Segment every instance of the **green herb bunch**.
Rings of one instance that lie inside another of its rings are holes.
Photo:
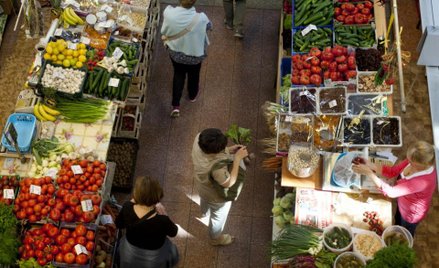
[[[0,264],[5,265],[11,265],[15,263],[17,258],[18,252],[18,248],[20,244],[16,230],[18,221],[13,213],[12,206],[0,203],[0,257]]]
[[[232,124],[226,132],[225,135],[232,140],[233,143],[242,145],[246,145],[250,143],[251,141],[251,130],[246,128],[238,127],[238,125],[234,124]]]
[[[411,268],[415,267],[416,261],[416,254],[414,250],[406,245],[397,243],[389,246],[385,247],[380,250],[375,254],[374,259],[368,262],[366,267],[369,268]]]

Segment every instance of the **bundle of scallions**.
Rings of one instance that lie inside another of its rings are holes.
[[[88,98],[83,98],[79,99],[71,97],[67,97],[56,95],[56,109],[60,112],[63,117],[63,121],[75,123],[93,123],[99,120],[106,118],[108,111],[108,107],[111,102],[104,100],[100,99]]]
[[[311,226],[296,224],[292,224],[284,227],[276,239],[272,241],[271,250],[271,256],[273,260],[286,260],[294,257],[301,254],[310,254],[314,255],[318,253],[322,248],[322,237],[321,239],[322,230]]]

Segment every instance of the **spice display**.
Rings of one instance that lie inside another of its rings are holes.
[[[313,126],[314,134],[313,136],[314,140],[314,145],[319,149],[323,150],[332,149],[334,145],[336,137],[337,128],[341,117],[334,115],[321,115],[315,117],[314,122],[314,128]]]
[[[382,115],[382,103],[383,99],[382,95],[378,95],[364,94],[365,95],[358,94],[360,95],[352,95],[348,96],[348,114],[353,115],[360,115],[358,114],[367,115]]]
[[[358,75],[357,88],[358,92],[369,92],[374,93],[378,92],[385,93],[391,93],[391,86],[385,83],[383,84],[377,85],[375,82],[375,76],[376,72],[372,72],[370,73],[359,73]]]
[[[357,48],[355,52],[357,65],[359,71],[376,71],[380,68],[381,60],[381,54],[378,50],[374,48],[366,49]]]
[[[291,129],[292,135],[291,142],[295,143],[298,142],[303,142],[307,143],[312,142],[313,130],[312,128],[313,124],[312,117],[300,116],[293,116],[291,120]]]
[[[343,118],[344,126],[344,133],[343,140],[345,144],[356,145],[367,145],[371,143],[371,126],[369,118],[358,118],[360,117],[351,118],[345,117],[347,118]]]
[[[321,88],[319,92],[319,99],[320,113],[325,114],[341,114],[346,112],[346,87],[335,87],[333,88]]]
[[[289,150],[288,157],[288,170],[295,176],[303,178],[308,177],[312,175],[316,169],[319,163],[319,154],[314,150],[308,146],[304,146],[292,145]]]
[[[304,89],[294,89],[290,90],[290,111],[293,113],[303,113],[301,114],[315,113],[316,111],[316,89],[314,88],[306,88]]]
[[[382,241],[379,236],[374,233],[360,233],[355,236],[353,243],[354,247],[354,251],[359,253],[369,259],[373,257],[377,251],[384,247]]]
[[[399,145],[402,143],[400,135],[400,122],[399,118],[395,117],[374,117],[373,120],[372,129],[373,139],[373,143],[379,145]]]

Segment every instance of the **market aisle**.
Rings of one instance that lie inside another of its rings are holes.
[[[169,118],[172,80],[172,67],[168,56],[161,43],[156,44],[156,48],[142,125],[136,173],[140,175],[147,174],[159,179],[164,186],[165,194],[164,203],[171,218],[182,227],[176,241],[181,255],[180,267],[269,267],[268,247],[271,236],[271,221],[270,214],[273,195],[273,175],[265,173],[258,168],[261,155],[257,154],[256,161],[249,168],[245,187],[239,199],[233,206],[225,230],[236,236],[236,242],[230,246],[222,248],[213,247],[208,244],[207,229],[196,217],[200,216],[197,195],[193,186],[191,157],[190,152],[195,135],[204,128],[215,127],[225,130],[232,122],[253,130],[254,141],[250,148],[254,153],[258,151],[256,140],[267,136],[266,126],[259,107],[267,100],[274,100],[277,57],[279,10],[249,10],[246,19],[246,35],[243,41],[233,39],[232,32],[223,28],[223,12],[221,7],[198,6],[197,9],[204,11],[213,22],[214,29],[210,36],[209,58],[203,63],[201,74],[201,93],[196,103],[191,103],[186,99],[182,101],[181,117],[177,119]]]

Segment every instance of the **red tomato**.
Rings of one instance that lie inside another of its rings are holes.
[[[347,3],[345,4],[343,4],[342,7],[343,8],[343,5],[346,5],[345,6],[344,10],[345,9],[351,12],[354,11],[355,7],[355,5],[351,3]]]
[[[341,63],[345,63],[347,59],[344,55],[342,55],[337,57],[336,56],[335,61],[340,64]]]
[[[75,231],[78,235],[82,236],[86,235],[87,231],[87,229],[84,225],[80,224],[75,227]]]
[[[61,234],[66,237],[69,237],[71,232],[70,231],[69,229],[64,228],[62,229],[61,230]]]
[[[335,16],[337,16],[341,14],[341,8],[340,7],[336,7],[335,6],[334,11]]]
[[[90,241],[94,241],[95,237],[95,233],[93,231],[89,230],[88,230],[86,234],[86,238]]]
[[[300,76],[307,75],[305,76],[310,76],[311,74],[311,70],[309,69],[304,69],[299,72]]]
[[[48,262],[46,258],[42,257],[37,259],[37,263],[42,266],[46,265],[47,263]]]
[[[75,217],[75,214],[71,211],[73,210],[67,209],[66,209],[63,214],[64,217],[66,222],[73,222]]]
[[[64,243],[66,244],[61,245],[61,251],[64,255],[65,254],[71,251],[73,247],[73,245],[69,243]]]
[[[340,22],[344,22],[345,20],[345,16],[343,15],[338,15],[337,17],[336,15],[336,20]]]
[[[316,57],[318,59],[320,57],[321,53],[320,49],[316,47],[312,47],[310,50],[309,55]]]
[[[297,75],[293,75],[291,81],[291,83],[295,85],[299,84],[300,80],[300,77]]]
[[[354,17],[353,15],[349,15],[345,17],[344,23],[347,24],[354,24],[355,20],[354,22]]]
[[[335,62],[331,62],[329,65],[329,71],[336,71],[337,69],[337,62],[333,61]]]
[[[88,165],[88,160],[81,160],[79,163],[79,164],[82,168],[86,168]]]
[[[310,83],[316,85],[321,85],[322,83],[322,79],[320,75],[318,74],[315,74],[311,75],[310,79]]]
[[[84,236],[77,236],[75,240],[76,245],[77,244],[80,244],[84,246],[86,246],[87,240]]]
[[[75,262],[75,255],[73,253],[69,252],[65,254],[63,259],[65,263],[71,264]]]
[[[354,20],[356,24],[362,24],[367,22],[367,17],[365,17],[365,15],[359,13],[354,16]]]
[[[320,64],[320,60],[315,56],[309,61],[311,61],[311,65],[314,66],[319,66]]]
[[[56,245],[52,245],[51,248],[51,252],[53,255],[57,255],[60,251],[59,246]]]
[[[60,246],[62,246],[62,245],[66,244],[67,240],[66,236],[65,236],[61,234],[60,234],[55,238],[55,242]]]
[[[309,62],[305,61],[304,60],[303,65],[304,69],[310,69],[311,65]]]
[[[49,236],[50,237],[55,238],[59,233],[59,231],[57,227],[53,226],[47,231],[47,233]]]
[[[364,6],[367,8],[371,9],[373,7],[373,3],[369,1],[365,1],[367,2],[364,2]]]
[[[371,10],[368,8],[363,8],[362,7],[361,12],[363,15],[367,15],[371,14]]]
[[[337,66],[337,70],[342,73],[346,72],[348,69],[348,68],[347,64],[343,63],[342,63]]]
[[[83,265],[87,264],[88,260],[88,256],[85,254],[79,254],[81,255],[77,255],[75,259],[75,262],[78,264]]]
[[[364,8],[364,4],[360,3],[359,3],[355,6],[360,10]]]
[[[84,212],[81,217],[82,221],[86,223],[93,221],[95,218],[94,214],[91,212]]]
[[[101,162],[97,160],[96,159],[93,163],[94,168],[95,167],[99,167],[101,164]]]
[[[324,79],[329,79],[330,77],[330,72],[329,71],[325,71],[324,74]]]
[[[55,260],[55,261],[60,263],[63,262],[64,262],[64,257],[63,253],[58,253],[57,255],[56,253]]]
[[[322,70],[319,66],[312,66],[311,69],[310,68],[312,74],[321,74]]]
[[[304,85],[308,85],[310,82],[309,76],[307,75],[302,75],[300,78],[300,84]]]
[[[88,251],[93,252],[95,245],[95,243],[91,241],[89,241],[85,244],[87,245],[85,246]]]
[[[330,72],[330,79],[333,81],[338,81],[338,76],[337,72]]]
[[[358,73],[354,70],[350,70],[345,73],[347,80],[349,80],[351,78],[356,78],[357,74]]]

